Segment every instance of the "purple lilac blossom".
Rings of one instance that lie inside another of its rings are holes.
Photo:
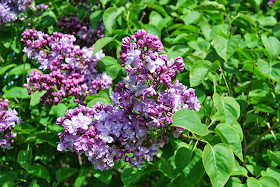
[[[54,32],[51,36],[31,29],[23,32],[21,41],[24,42],[25,47],[24,47],[23,51],[27,57],[36,60],[40,64],[39,69],[46,70],[50,70],[53,72],[42,75],[42,73],[37,70],[31,70],[30,77],[24,86],[28,89],[30,94],[36,91],[48,91],[40,100],[46,104],[58,104],[61,100],[63,98],[67,96],[73,96],[75,97],[74,101],[82,103],[87,95],[95,95],[100,90],[111,87],[112,79],[104,72],[100,75],[95,68],[99,60],[106,55],[101,50],[93,56],[93,47],[83,47],[81,50],[80,46],[72,44],[76,38],[72,35],[65,34]]]
[[[17,113],[15,109],[8,109],[8,105],[9,101],[6,99],[5,98],[4,102],[2,98],[0,98],[0,147],[5,149],[9,149],[11,148],[11,144],[14,142],[13,138],[16,137],[16,133],[12,131],[12,128],[21,121],[19,117],[18,118]]]
[[[145,161],[151,161],[168,140],[170,134],[177,138],[184,130],[183,128],[171,127],[173,114],[180,109],[185,108],[192,110],[200,110],[200,104],[195,95],[194,89],[188,88],[174,79],[177,73],[184,71],[184,62],[182,58],[178,57],[174,60],[168,60],[166,55],[160,55],[157,53],[163,51],[163,47],[157,36],[146,34],[146,30],[138,30],[133,36],[124,38],[120,53],[121,61],[121,65],[126,66],[127,77],[123,81],[119,82],[117,86],[111,94],[112,106],[97,103],[90,108],[80,106],[77,108],[68,110],[65,115],[67,117],[58,118],[57,125],[64,125],[64,133],[59,133],[60,142],[57,149],[60,151],[65,150],[75,151],[79,154],[84,153],[94,165],[95,169],[103,170],[112,168],[116,162],[122,159],[133,167],[141,168]],[[87,127],[81,126],[81,124],[76,122],[77,117],[82,115],[92,119],[92,123],[87,122]]]
[[[91,13],[92,12],[88,11],[87,15],[83,21],[79,21],[76,12],[73,13],[69,16],[63,15],[60,19],[57,25],[64,33],[66,33],[74,35],[77,39],[77,44],[80,45],[90,46],[95,43],[98,39],[104,37],[104,36],[103,32],[105,28],[104,25],[101,20],[98,22],[96,28],[92,28],[89,17]]]
[[[18,14],[26,11],[27,6],[34,0],[1,0],[0,3],[0,25],[3,25],[7,23],[15,20],[18,18]]]

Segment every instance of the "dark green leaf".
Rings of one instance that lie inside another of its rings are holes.
[[[76,180],[75,181],[74,186],[76,187],[80,187],[84,184],[83,183],[87,176],[88,170],[87,168],[83,167],[81,167],[80,171]]]
[[[58,182],[60,182],[65,179],[70,177],[78,172],[78,169],[72,168],[60,168],[60,169],[56,171],[56,178]]]
[[[103,182],[108,185],[111,181],[112,177],[112,170],[104,170],[104,171],[92,169],[93,176],[98,179],[102,181]]]
[[[28,173],[34,176],[45,179],[49,182],[50,182],[50,175],[47,169],[43,166],[37,163],[35,164],[33,164],[28,171]]]
[[[30,168],[32,161],[32,149],[28,150],[20,150],[19,154],[18,155],[18,162],[24,169],[28,170]]]

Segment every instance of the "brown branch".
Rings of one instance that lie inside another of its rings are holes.
[[[221,72],[226,85],[226,87],[228,91],[229,96],[231,96],[228,84],[227,83],[223,70],[221,66],[221,64],[219,70]]]
[[[246,151],[249,149],[256,143],[264,136],[272,130],[276,128],[280,123],[280,121],[274,125],[270,128],[268,129],[257,138],[252,141],[246,148]]]
[[[244,133],[248,134],[252,131],[259,127],[262,122],[269,116],[269,112],[258,124],[247,131]]]

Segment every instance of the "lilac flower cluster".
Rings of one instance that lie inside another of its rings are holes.
[[[7,110],[9,101],[6,99],[5,98],[4,102],[2,98],[0,98],[0,147],[6,149],[10,149],[12,143],[14,142],[13,138],[16,137],[16,133],[12,131],[12,129],[16,124],[20,122],[20,118],[17,115],[17,113],[15,109],[14,110],[10,109]]]
[[[81,22],[79,21],[76,13],[74,11],[67,19],[67,16],[65,15],[61,17],[57,25],[60,29],[61,28],[64,33],[68,33],[76,36],[77,40],[77,44],[89,46],[95,43],[97,39],[104,37],[104,36],[103,32],[105,28],[103,23],[100,21],[97,25],[95,29],[91,26],[89,18],[90,13],[88,13],[85,19]]]
[[[268,4],[271,8],[273,5],[277,0],[270,0],[268,3]]]
[[[7,23],[15,20],[18,18],[18,14],[26,11],[27,6],[34,0],[1,0],[0,3],[0,25],[3,25]]]
[[[46,4],[42,3],[35,6],[33,5],[29,5],[28,8],[32,9],[34,11],[42,10],[46,10],[50,7]],[[51,1],[50,3],[49,1],[49,5],[52,5]]]
[[[105,27],[101,18],[94,29],[91,25],[91,23],[89,17],[92,13],[91,8],[91,3],[87,0],[82,1],[80,0],[70,0],[69,3],[78,8],[83,7],[81,6],[86,7],[86,17],[81,21],[79,21],[76,11],[69,15],[62,15],[57,25],[57,27],[61,28],[64,33],[72,34],[72,35],[76,36],[78,45],[89,46],[90,46],[95,43],[98,39],[104,37],[103,30],[104,32]],[[97,5],[101,2],[97,1],[94,3]]]
[[[195,95],[194,89],[190,88],[188,89],[177,80],[173,81],[177,73],[184,71],[184,63],[182,58],[178,57],[174,60],[168,60],[166,55],[159,55],[158,52],[163,51],[163,46],[157,36],[146,34],[146,30],[138,30],[133,36],[124,38],[120,53],[121,59],[121,65],[126,66],[125,69],[128,75],[124,80],[118,83],[118,85],[111,94],[112,106],[107,105],[103,106],[100,102],[90,108],[80,106],[66,112],[66,117],[58,118],[57,124],[64,126],[65,133],[59,133],[60,141],[58,148],[59,151],[70,149],[70,151],[75,151],[79,154],[84,153],[94,165],[96,169],[102,170],[112,168],[115,163],[122,159],[139,169],[146,161],[152,161],[153,157],[168,140],[170,134],[177,138],[185,129],[170,126],[173,122],[171,117],[174,113],[182,108],[187,108],[191,110],[200,110],[200,104]]]
[[[92,47],[83,47],[81,50],[80,46],[74,45],[75,37],[71,35],[54,32],[51,36],[31,29],[23,32],[21,41],[24,42],[25,47],[24,47],[23,51],[28,58],[35,59],[40,64],[39,68],[43,70],[50,70],[53,72],[42,75],[42,73],[37,70],[32,70],[27,84],[23,85],[28,89],[30,94],[38,90],[41,91],[46,89],[47,93],[40,100],[48,104],[58,104],[64,96],[75,96],[75,102],[82,102],[87,95],[97,94],[98,91],[111,86],[113,79],[104,72],[100,75],[95,68],[99,59],[105,56],[101,49],[97,54],[93,55]]]

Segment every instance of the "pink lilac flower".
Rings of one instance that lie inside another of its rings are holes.
[[[27,57],[36,60],[40,64],[39,69],[46,70],[51,70],[52,72],[44,75],[37,70],[32,70],[29,77],[27,84],[23,85],[30,91],[27,93],[31,94],[36,91],[48,91],[41,99],[45,104],[58,104],[64,97],[71,96],[75,97],[74,101],[82,103],[87,95],[97,94],[99,90],[102,90],[111,86],[113,79],[104,72],[100,75],[95,68],[99,60],[106,55],[101,50],[93,56],[93,47],[83,47],[81,50],[80,46],[72,44],[77,39],[72,35],[71,35],[54,32],[51,36],[31,29],[23,32],[21,41],[24,42],[25,47],[24,47],[23,51]]]
[[[8,109],[8,105],[9,101],[6,99],[5,98],[4,102],[2,98],[0,98],[0,147],[5,149],[9,149],[11,148],[11,144],[14,142],[13,138],[16,137],[16,133],[12,131],[12,127],[13,129],[17,123],[18,124],[21,121],[19,117],[18,118],[17,113],[15,109]]]

